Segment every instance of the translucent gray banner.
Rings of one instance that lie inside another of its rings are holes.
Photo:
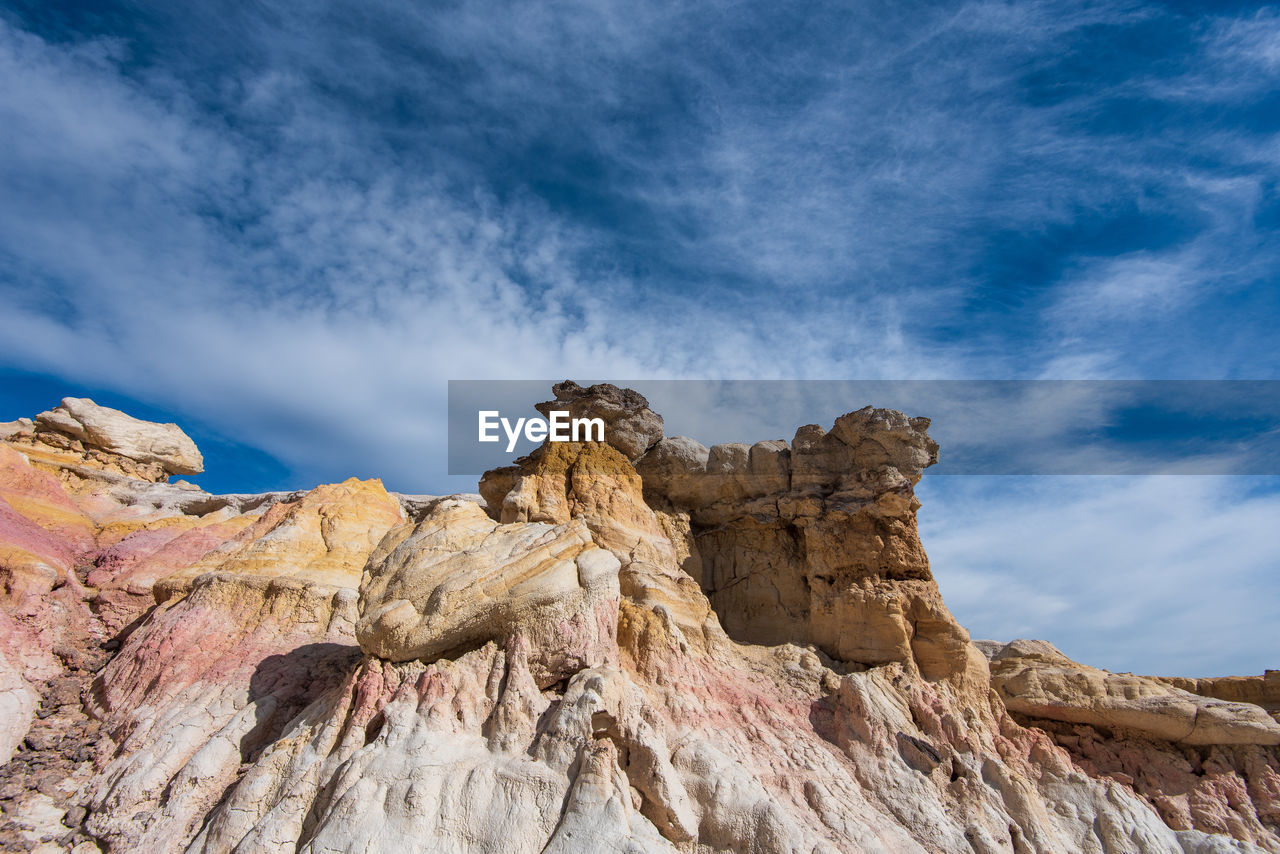
[[[1280,474],[1280,380],[1183,381],[1051,380],[981,381],[955,380],[871,381],[805,381],[599,380],[639,391],[665,420],[665,436],[688,436],[706,445],[792,438],[798,426],[815,423],[829,429],[837,416],[870,405],[931,418],[929,433],[941,446],[940,462],[929,470],[930,475],[983,474]],[[449,474],[474,475],[510,463],[541,443],[526,439],[524,428],[511,440],[518,419],[542,419],[533,404],[554,399],[551,380],[449,381]],[[489,441],[480,441],[482,413],[487,413]]]

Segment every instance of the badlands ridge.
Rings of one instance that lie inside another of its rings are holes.
[[[178,426],[146,423],[80,398],[0,429],[0,850],[18,851],[269,852],[964,852],[1280,852],[1280,675],[1193,680],[1114,674],[1072,661],[1045,641],[973,642],[943,604],[917,532],[914,487],[938,453],[925,419],[868,407],[780,440],[710,447],[664,434],[662,420],[635,391],[564,382],[540,408],[605,419],[607,443],[555,443],[482,478],[478,495],[404,496],[356,479],[303,492],[217,496],[170,477],[203,471],[201,453]]]

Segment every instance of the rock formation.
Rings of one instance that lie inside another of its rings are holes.
[[[647,400],[635,390],[621,389],[611,384],[599,384],[584,388],[575,382],[566,380],[553,386],[554,400],[536,404],[535,408],[549,419],[551,411],[569,411],[571,419],[598,418],[605,423],[605,441],[632,461],[639,459],[651,446],[663,438],[663,418],[649,408]]]
[[[1108,731],[1125,730],[1153,739],[1188,745],[1280,744],[1280,726],[1260,705],[1204,697],[1184,690],[1164,680],[1107,672],[1072,661],[1044,641],[1013,641],[995,653],[991,669],[992,684],[1010,711],[1028,717],[1091,725]]]
[[[993,687],[1018,721],[1046,732],[1071,755],[1074,762],[1092,776],[1115,780],[1142,796],[1175,829],[1195,828],[1251,842],[1266,850],[1276,850],[1277,795],[1280,791],[1276,744],[1280,744],[1280,724],[1257,701],[1275,697],[1263,689],[1276,684],[1276,671],[1268,671],[1266,677],[1194,680],[1164,679],[1111,673],[1074,662],[1046,641],[1019,640],[989,646]]]
[[[175,424],[160,424],[138,420],[118,410],[100,406],[88,398],[63,398],[58,407],[35,416],[34,421],[24,419],[0,426],[0,436],[10,443],[21,443],[28,455],[69,466],[83,465],[153,481],[166,480],[169,475],[198,474],[203,471],[203,459],[194,442]]]
[[[709,450],[687,439],[664,439],[636,463],[651,505],[688,523],[690,559],[683,566],[701,584],[731,636],[754,643],[808,642],[837,660],[874,666],[898,661],[932,679],[967,672],[979,685],[986,682],[986,665],[943,604],[917,533],[915,513],[920,505],[912,491],[926,467],[937,461],[938,447],[927,435],[928,420],[868,407],[838,418],[829,433],[816,425],[801,426],[790,446],[782,440],[712,446]]]
[[[545,405],[607,422],[606,443],[551,443],[481,480],[480,496],[410,497],[388,494],[377,481],[353,480],[300,493],[217,497],[166,478],[198,466],[199,454],[165,425],[120,426],[126,416],[78,400],[0,433],[0,759],[0,847],[15,850],[250,852],[300,851],[677,852],[1280,852],[1280,729],[1275,676],[1177,681],[1108,673],[1073,662],[1046,642],[973,643],[943,605],[917,532],[914,487],[938,453],[924,419],[867,407],[784,440],[706,448],[691,439],[662,436],[662,421],[634,391],[564,382]]]

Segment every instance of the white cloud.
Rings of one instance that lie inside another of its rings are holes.
[[[449,378],[773,374],[820,369],[836,317],[816,324],[780,315],[763,328],[742,321],[741,312],[674,296],[666,303],[616,299],[631,283],[585,265],[580,256],[588,235],[528,197],[499,202],[483,188],[460,194],[433,177],[370,164],[365,179],[314,170],[304,157],[295,165],[288,150],[255,161],[255,146],[179,99],[161,104],[116,70],[97,45],[64,49],[6,27],[0,33],[0,66],[19,71],[25,86],[0,94],[0,109],[8,116],[0,140],[12,154],[0,174],[0,233],[12,262],[12,308],[0,316],[0,357],[9,364],[104,385],[187,414],[230,436],[257,445],[300,470],[337,474],[323,459],[377,473],[381,466],[400,489],[426,489],[443,482],[444,383]],[[247,96],[259,107],[288,83],[275,76]],[[302,115],[282,130],[310,140],[312,118]],[[898,353],[868,349],[864,361],[875,371]],[[45,283],[37,290],[15,287],[19,279]]]
[[[1240,63],[1254,71],[1261,70],[1274,73],[1280,70],[1280,14],[1269,8],[1261,8],[1252,17],[1236,18],[1223,17],[1217,20],[1209,30],[1207,36],[1212,50],[1224,63]],[[1256,84],[1262,84],[1262,79],[1255,79]]]
[[[925,505],[920,514],[922,535],[946,603],[974,636],[1005,640],[1029,636],[1050,640],[1079,661],[1117,671],[1196,676],[1260,673],[1280,659],[1280,637],[1268,629],[1280,601],[1280,558],[1275,549],[1274,522],[1280,509],[1276,478],[1190,476],[987,478],[925,478],[919,491]]]
[[[1048,313],[1055,328],[1074,332],[1096,326],[1100,322],[1109,323],[1138,320],[1156,321],[1183,307],[1206,277],[1205,271],[1194,269],[1195,262],[1165,254],[1140,253],[1132,255],[1092,260],[1062,288],[1062,295]]]
[[[202,81],[122,62],[131,47],[118,41],[47,42],[0,22],[0,270],[0,362],[121,390],[265,450],[315,478],[378,474],[405,491],[460,487],[444,478],[444,380],[491,377],[937,377],[1233,375],[1272,366],[1271,351],[1231,316],[1199,342],[1206,284],[1242,289],[1276,260],[1253,233],[1253,215],[1280,168],[1273,137],[1192,124],[1186,133],[1153,126],[1142,139],[1083,128],[1118,95],[1182,104],[1238,96],[1274,71],[1274,15],[1214,22],[1182,74],[1165,81],[1148,75],[1035,102],[1028,75],[1056,68],[1073,32],[1164,14],[1131,4],[977,3],[933,15],[898,9],[844,32],[815,8],[804,37],[785,41],[744,4],[549,4],[407,7],[364,3],[359,26],[289,5],[235,22],[249,62]],[[1110,666],[1188,672],[1255,670],[1276,658],[1257,638],[1275,610],[1266,577],[1269,498],[1239,497],[1224,480],[1045,481],[1004,492],[924,487],[926,540],[948,599],[980,633],[1046,635],[1080,658]],[[985,253],[1137,200],[1204,214],[1207,241],[1075,262],[1037,288],[987,291]],[[553,133],[613,170],[587,189],[644,212],[647,232],[618,236],[521,188],[494,189],[454,140],[492,137],[519,151]],[[369,117],[393,96],[430,104],[409,127]],[[644,120],[674,92],[688,107],[657,134]],[[631,241],[688,278],[621,257]],[[469,70],[443,83],[420,53]],[[364,28],[381,20],[390,34],[384,45]]]

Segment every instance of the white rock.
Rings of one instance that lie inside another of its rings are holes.
[[[118,410],[100,406],[89,399],[67,397],[54,409],[37,415],[35,419],[38,430],[57,432],[78,440],[87,447],[100,449],[144,464],[155,463],[171,474],[200,474],[203,470],[203,458],[193,441],[175,423],[161,424],[136,419]]]

